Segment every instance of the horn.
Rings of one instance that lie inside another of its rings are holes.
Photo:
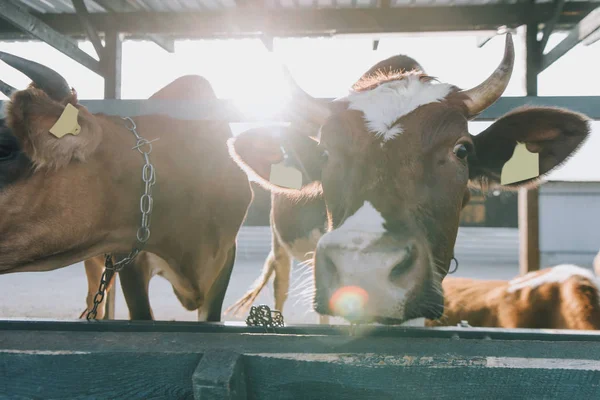
[[[1,92],[5,95],[10,98],[11,96],[17,89],[13,87],[1,80],[0,81],[0,92]]]
[[[289,70],[286,66],[282,66],[285,81],[287,82],[291,90],[292,96],[298,102],[300,110],[300,119],[321,126],[331,114],[328,103],[313,97],[302,89],[293,78]],[[297,116],[297,111],[294,112]]]
[[[468,115],[470,119],[486,109],[498,100],[508,85],[513,70],[514,62],[514,47],[511,34],[507,33],[506,35],[505,50],[503,58],[501,62],[494,72],[483,82],[477,86],[468,90],[462,91],[469,98],[464,102],[468,109]]]
[[[36,87],[44,91],[51,99],[58,101],[62,101],[71,94],[71,90],[66,80],[59,74],[55,71],[45,66],[30,60],[24,59],[14,55],[0,51],[0,59],[12,67],[18,70],[27,76],[32,80]]]

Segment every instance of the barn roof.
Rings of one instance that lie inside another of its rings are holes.
[[[501,26],[517,27],[535,19],[540,22],[550,21],[555,13],[555,5],[552,0],[446,0],[163,0],[83,0],[93,25],[100,32],[110,27],[133,36],[147,34],[159,34],[177,38],[250,36],[267,33],[277,36],[293,36],[398,32],[477,30],[495,30]],[[72,36],[85,36],[85,28],[78,18],[72,0],[7,0],[0,3],[0,17],[11,5],[15,5],[60,32]],[[567,29],[573,26],[600,4],[600,0],[565,0],[559,15],[555,29]],[[9,15],[0,21],[0,40],[24,38],[23,32],[12,23]]]

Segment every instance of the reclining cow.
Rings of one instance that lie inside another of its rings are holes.
[[[26,90],[16,90],[3,85],[10,97],[5,118],[0,124],[0,274],[29,271],[49,271],[109,253],[120,259],[141,243],[135,237],[149,235],[142,252],[119,273],[132,319],[152,319],[152,314],[147,300],[148,277],[137,271],[152,258],[160,260],[162,268],[159,273],[169,280],[180,302],[189,310],[197,310],[202,320],[220,321],[222,304],[235,258],[235,241],[252,199],[252,192],[247,176],[230,157],[226,141],[233,136],[226,122],[176,120],[163,115],[151,115],[132,118],[137,134],[153,143],[149,161],[154,166],[156,181],[154,188],[150,231],[139,231],[141,217],[140,204],[145,188],[142,178],[143,156],[136,148],[137,139],[131,129],[132,123],[119,117],[91,113],[78,103],[77,94],[59,74],[39,64],[0,52],[0,59],[29,76],[33,82]],[[214,97],[210,85],[200,76],[185,76],[171,83],[156,94],[154,98],[200,95]],[[77,121],[82,130],[76,135],[53,136],[50,130],[68,106],[78,109]],[[147,168],[145,177],[152,177]]]
[[[288,281],[290,258],[277,248],[286,246],[288,255],[298,241],[312,244],[301,249],[314,251],[314,310],[321,315],[342,316],[349,320],[398,323],[417,318],[439,319],[444,309],[442,282],[448,271],[458,230],[460,212],[469,200],[469,185],[497,187],[504,190],[537,186],[539,179],[533,178],[507,185],[500,185],[501,168],[512,156],[517,143],[524,143],[530,152],[538,153],[540,178],[571,157],[588,135],[591,127],[585,116],[562,109],[543,107],[519,108],[504,116],[476,136],[468,134],[467,123],[495,102],[506,88],[513,70],[514,50],[511,36],[507,33],[505,53],[499,66],[483,83],[469,90],[462,90],[416,71],[375,74],[357,82],[347,96],[326,105],[309,96],[296,86],[297,93],[303,97],[306,119],[321,126],[318,133],[289,129],[274,135],[270,129],[259,128],[244,133],[230,140],[231,153],[253,180],[280,196],[286,196],[293,206],[283,210],[274,205],[271,215],[275,243],[265,269],[285,274],[278,281]],[[299,190],[270,182],[270,169],[285,157],[302,172],[302,186]],[[286,291],[276,285],[277,307],[281,308]],[[283,262],[273,262],[281,253]]]
[[[600,330],[600,290],[598,278],[590,270],[573,265],[565,264],[522,275],[510,281],[498,280],[484,280],[465,278],[447,277],[442,284],[445,296],[444,315],[440,319],[424,321],[426,326],[455,326],[463,321],[474,327],[591,330]]]

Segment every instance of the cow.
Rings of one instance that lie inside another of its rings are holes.
[[[291,249],[297,239],[311,240],[314,277],[313,309],[322,316],[342,317],[351,322],[395,324],[418,318],[439,319],[444,313],[444,296],[441,282],[448,272],[457,234],[461,209],[469,202],[470,188],[509,190],[537,187],[541,179],[575,152],[590,134],[590,122],[586,116],[568,110],[549,107],[520,107],[501,117],[478,135],[469,135],[467,123],[494,103],[506,88],[513,70],[514,50],[511,34],[507,32],[504,55],[497,69],[480,84],[467,90],[437,80],[421,71],[383,71],[366,77],[353,85],[347,96],[326,104],[303,91],[288,74],[288,78],[298,98],[298,116],[320,127],[317,131],[296,130],[293,125],[284,131],[258,128],[243,133],[228,141],[231,154],[252,180],[271,192],[287,197],[294,206],[281,215],[274,206],[271,216],[275,240]],[[539,176],[504,185],[500,181],[503,166],[511,158],[518,142],[539,155]],[[273,183],[270,173],[282,163],[293,166],[301,173],[301,188],[295,182]],[[310,221],[295,211],[319,203],[324,203],[324,209],[315,206]],[[285,227],[301,220],[301,229],[288,232]],[[321,223],[327,227],[321,236]],[[288,265],[287,258],[280,265]]]
[[[598,277],[588,269],[569,264],[562,264],[553,267],[531,272],[508,281],[504,280],[484,280],[467,278],[447,277],[442,283],[445,296],[444,316],[435,320],[426,320],[424,325],[429,327],[444,326],[455,326],[464,321],[474,327],[548,329],[600,330],[600,289]]]
[[[271,243],[271,249],[264,264],[261,274],[246,294],[226,310],[226,314],[232,312],[238,315],[247,312],[254,301],[274,273],[274,306],[276,310],[283,311],[284,304],[288,297],[292,260],[296,260],[301,263],[309,263],[318,241],[327,229],[327,215],[325,202],[322,196],[304,196],[297,198],[273,191],[271,197],[270,225],[272,238]],[[400,54],[388,58],[374,65],[361,75],[361,79],[378,74],[391,72],[424,71],[423,67],[415,60],[407,55]],[[323,324],[328,322],[328,317],[321,315],[320,320]],[[310,168],[310,160],[304,163]],[[305,154],[301,151],[297,154]]]
[[[107,252],[120,260],[135,248],[143,251],[120,271],[120,278],[132,319],[153,320],[148,298],[149,265],[160,267],[150,274],[158,273],[169,280],[179,301],[187,310],[197,310],[199,320],[220,321],[223,300],[235,259],[237,235],[254,195],[247,176],[228,154],[227,140],[233,136],[226,122],[177,120],[163,115],[147,115],[128,119],[102,114],[92,114],[78,102],[77,94],[62,76],[43,65],[6,53],[0,53],[0,59],[29,77],[33,81],[25,90],[17,90],[6,84],[2,86],[10,97],[6,109],[6,117],[0,125],[0,274],[30,271],[50,271],[86,260],[88,279],[97,280],[103,264],[101,257]],[[187,75],[177,79],[156,93],[152,98],[215,98],[211,85],[201,76]],[[75,135],[55,136],[49,132],[68,106],[77,108],[80,131]],[[142,174],[151,181],[156,177],[151,204],[141,196],[146,192]],[[149,231],[139,230],[142,217],[141,207],[152,210]],[[147,166],[141,151],[150,151],[149,160],[154,170]],[[139,142],[132,129],[150,144]]]

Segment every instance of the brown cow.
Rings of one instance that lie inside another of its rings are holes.
[[[464,320],[474,327],[553,329],[600,330],[600,295],[597,277],[590,270],[574,265],[565,264],[529,273],[509,281],[501,280],[484,280],[465,278],[447,277],[442,283],[445,296],[445,308],[443,316],[436,320],[425,320],[425,326],[455,326]]]
[[[325,202],[322,196],[304,196],[297,199],[274,191],[271,194],[271,204],[270,223],[272,238],[271,250],[265,262],[260,276],[244,296],[226,310],[226,314],[231,311],[237,314],[246,313],[274,272],[274,308],[281,311],[288,296],[292,260],[294,259],[302,263],[308,262],[312,259],[313,253],[319,239],[327,231],[327,216]],[[373,66],[362,75],[361,79],[380,73],[415,71],[424,71],[421,65],[411,57],[399,54],[386,59]],[[301,160],[309,169],[313,164],[308,160]],[[328,317],[321,315],[320,320],[324,323],[328,321]],[[298,155],[309,153],[311,149],[305,149],[309,151],[297,151]],[[312,171],[314,175],[319,171]]]
[[[300,220],[306,223],[303,236],[307,238],[322,224],[327,224],[327,232],[317,240],[313,255],[315,286],[313,305],[316,313],[365,322],[398,323],[417,318],[437,319],[443,315],[443,294],[441,282],[447,273],[453,254],[461,210],[469,200],[469,185],[497,187],[506,190],[536,186],[540,179],[530,179],[504,186],[499,183],[502,167],[511,158],[517,143],[523,143],[540,157],[540,175],[544,176],[574,153],[587,137],[590,130],[589,120],[584,116],[567,110],[544,107],[526,107],[515,110],[499,119],[477,136],[469,135],[467,123],[497,100],[506,88],[513,70],[514,50],[511,36],[507,33],[504,57],[498,67],[488,79],[470,90],[461,90],[453,85],[441,83],[423,73],[412,71],[375,74],[355,84],[347,96],[326,105],[314,99],[294,85],[305,104],[297,109],[320,126],[317,138],[310,137],[309,132],[289,130],[275,134],[266,128],[250,130],[230,140],[230,153],[251,177],[267,189],[286,196],[301,207],[307,203],[324,201],[325,209],[321,221],[306,220],[290,210],[280,217],[274,212],[273,224],[278,233],[277,239],[291,247],[296,232],[289,237],[281,223]],[[302,172],[302,189],[287,188],[269,181],[271,167],[285,160]]]
[[[140,199],[145,190],[141,177],[144,157],[134,148],[137,139],[129,128],[130,122],[118,117],[91,113],[78,103],[76,94],[59,74],[39,64],[0,52],[0,58],[32,79],[33,83],[26,89],[11,94],[6,119],[0,126],[0,273],[53,270],[110,252],[118,257],[128,254],[136,243],[136,234],[141,220]],[[233,136],[227,124],[220,122],[179,120],[160,115],[133,117],[139,134],[148,140],[161,139],[153,143],[150,159],[155,168],[157,179],[154,189],[150,237],[134,264],[124,267],[120,276],[132,319],[152,319],[152,314],[147,299],[148,277],[137,271],[153,259],[162,262],[160,274],[170,281],[179,300],[189,310],[197,309],[202,318],[212,321],[220,321],[221,307],[235,258],[235,240],[252,199],[252,191],[247,176],[229,156],[226,141]],[[166,86],[155,97],[171,93],[171,97],[183,97],[185,92],[213,96],[210,84],[199,76],[185,76]],[[48,132],[61,115],[68,103],[79,110],[80,134],[57,138]],[[129,299],[138,299],[133,305]]]

